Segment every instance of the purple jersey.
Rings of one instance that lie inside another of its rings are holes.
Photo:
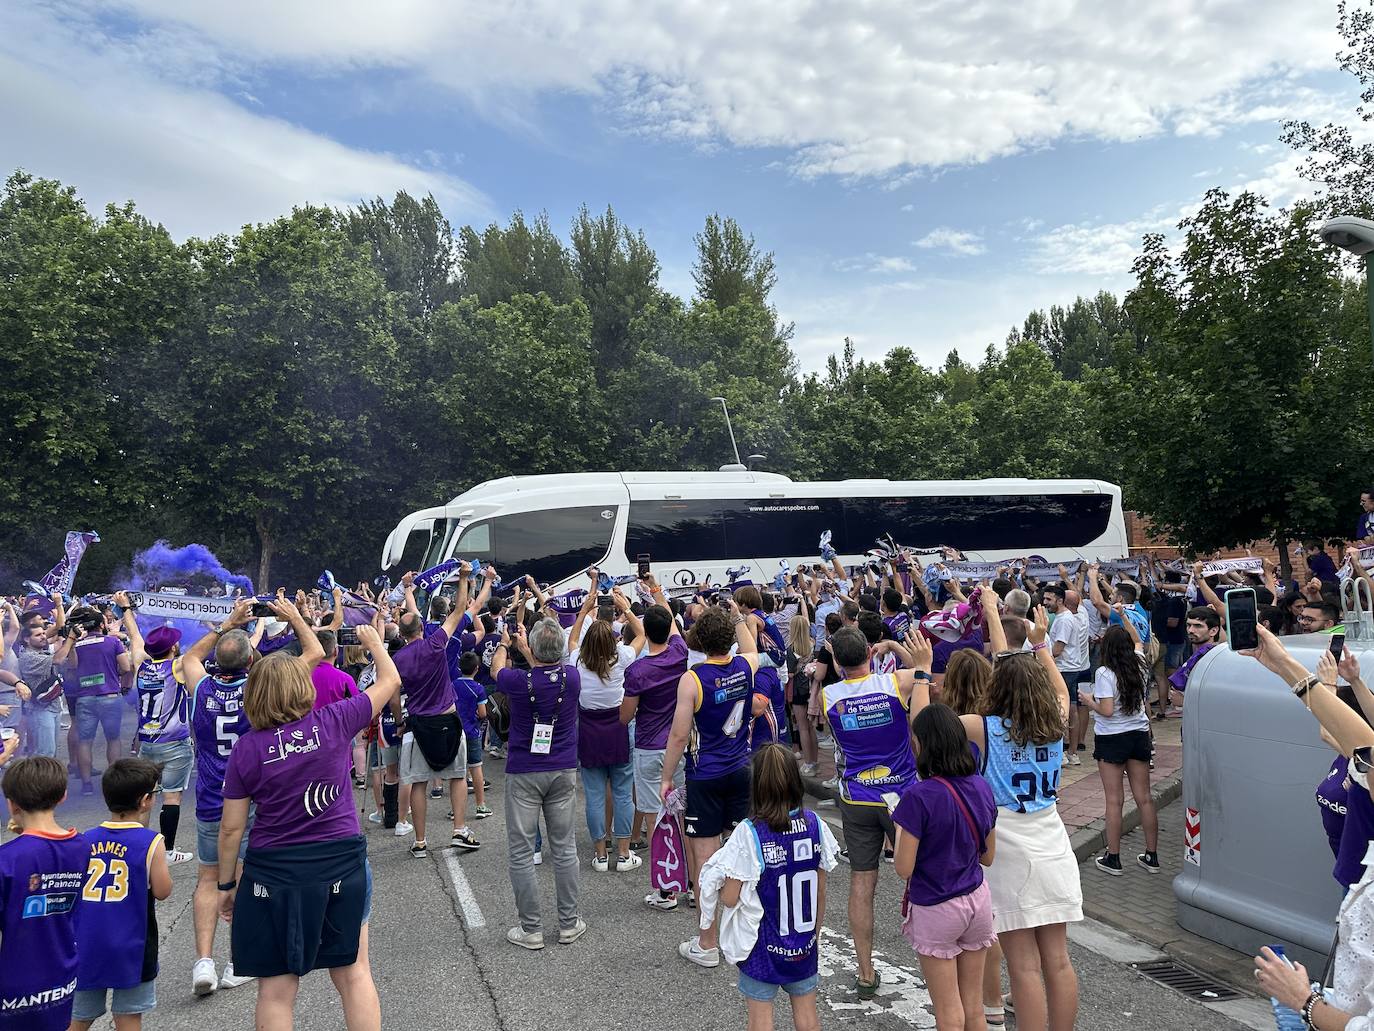
[[[701,780],[719,778],[743,768],[749,764],[749,736],[745,727],[752,718],[753,672],[747,660],[739,656],[723,660],[707,660],[692,667],[690,671],[698,681],[693,733],[686,761],[686,775],[688,779]]]
[[[753,692],[769,697],[770,710],[754,719],[751,732],[751,751],[759,749],[764,745],[775,741],[785,743],[789,740],[787,725],[785,693],[777,668],[761,665],[755,674]]]
[[[762,821],[750,820],[758,845],[758,856],[763,869],[756,886],[763,913],[759,923],[757,940],[750,954],[738,967],[742,973],[767,984],[788,984],[812,977],[817,971],[817,941],[819,886],[821,863],[821,837],[817,815],[809,810],[794,810],[789,830],[779,834]]]
[[[58,837],[28,831],[0,846],[0,1031],[64,1031],[69,1026],[77,980],[77,933],[83,906],[78,905],[90,850],[84,837],[72,831]]]
[[[1334,857],[1339,857],[1341,840],[1347,815],[1347,807],[1350,784],[1348,777],[1348,757],[1341,755],[1335,758],[1327,775],[1318,786],[1315,795],[1319,807],[1324,830]]]
[[[192,703],[191,725],[196,759],[196,817],[199,822],[213,823],[221,820],[223,801],[223,786],[227,764],[235,743],[252,728],[242,706],[243,690],[247,677],[245,672],[231,676],[217,674],[205,676],[197,685]]]
[[[881,796],[887,792],[899,793],[917,777],[907,721],[907,701],[902,699],[895,676],[888,674],[871,674],[866,677],[842,680],[822,688],[822,708],[832,729],[837,751],[837,775],[840,780],[840,797],[847,802],[870,805],[886,805]]]
[[[106,822],[84,833],[89,852],[78,937],[78,990],[131,988],[156,979],[158,971],[158,932],[154,911],[155,899],[150,888],[150,869],[155,850],[166,848],[162,835],[135,822]]]
[[[75,675],[67,678],[67,693],[69,697],[102,696],[120,693],[119,656],[125,654],[126,649],[117,637],[109,635],[97,635],[83,638],[77,641],[73,647],[75,659]]]
[[[180,659],[169,658],[159,660],[147,660],[139,666],[136,677],[136,686],[138,702],[138,741],[161,744],[186,740],[190,733],[187,719],[189,696],[182,677]]]
[[[883,622],[892,638],[899,642],[904,642],[911,626],[910,616],[904,612],[899,612],[893,615],[883,618]]]

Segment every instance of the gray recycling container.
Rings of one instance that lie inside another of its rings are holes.
[[[1173,884],[1180,927],[1253,956],[1261,945],[1279,943],[1315,973],[1323,967],[1334,933],[1334,919],[1343,892],[1331,875],[1334,864],[1314,795],[1336,753],[1321,740],[1317,723],[1283,681],[1250,657],[1238,655],[1223,644],[1207,653],[1191,673],[1186,694],[1182,729],[1185,862]],[[1314,672],[1319,655],[1331,642],[1326,634],[1285,637],[1282,642],[1292,655]],[[1347,645],[1360,656],[1366,679],[1374,672],[1374,651],[1360,650],[1374,642]]]

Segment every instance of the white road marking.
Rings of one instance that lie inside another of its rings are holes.
[[[458,860],[455,850],[447,849],[444,854],[445,863],[457,898],[464,916],[464,920],[469,929],[478,929],[486,926],[486,921],[471,887]]]
[[[936,1021],[930,1009],[931,998],[917,967],[909,967],[885,961],[881,952],[874,950],[873,964],[880,981],[877,996],[872,1000],[859,1000],[850,976],[844,986],[846,997],[837,999],[829,992],[820,993],[833,1011],[847,1013],[892,1013],[917,1028],[936,1028]],[[842,973],[852,975],[858,973],[852,939],[828,927],[822,927],[819,939],[818,970],[823,979]]]

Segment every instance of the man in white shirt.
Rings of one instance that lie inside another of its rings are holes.
[[[1044,599],[1046,610],[1054,616],[1051,627],[1050,640],[1055,663],[1069,688],[1074,707],[1064,749],[1064,765],[1082,765],[1077,751],[1086,747],[1083,743],[1089,719],[1089,711],[1077,701],[1077,685],[1089,680],[1089,632],[1087,614],[1077,592],[1067,588],[1062,584],[1051,584],[1045,588]]]

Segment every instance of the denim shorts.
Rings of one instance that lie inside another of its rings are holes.
[[[791,997],[803,996],[816,992],[818,985],[818,974],[814,974],[807,978],[794,982],[779,985],[760,981],[741,971],[738,975],[738,988],[749,999],[762,1002],[772,1002],[780,987]]]
[[[131,988],[78,990],[74,994],[72,1017],[74,1021],[93,1022],[107,1011],[107,997],[109,1012],[116,1015],[144,1014],[153,1010],[156,1004],[155,981],[150,980]]]
[[[465,733],[466,749],[466,764],[469,769],[482,766],[483,758],[483,749],[480,737]]]
[[[192,749],[188,738],[180,741],[161,743],[142,742],[139,746],[139,756],[162,765],[161,788],[163,792],[181,792],[185,790],[189,781],[192,761]]]
[[[218,837],[221,825],[220,821],[209,822],[197,820],[196,828],[198,861],[201,866],[217,866],[219,862]],[[254,821],[255,813],[251,811],[240,845],[238,858],[241,863],[247,851],[249,835]]]
[[[107,695],[85,696],[75,698],[72,716],[80,742],[89,742],[95,739],[98,725],[107,740],[118,740],[120,734],[125,705],[123,697],[116,693]]]

